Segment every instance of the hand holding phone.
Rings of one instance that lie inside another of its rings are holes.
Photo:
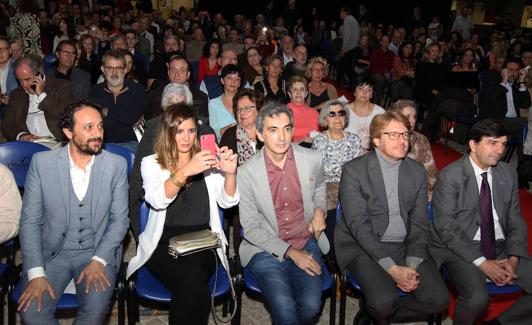
[[[32,85],[30,86],[33,91],[34,92],[38,95],[44,91],[44,84],[43,80],[42,75],[39,71],[34,78],[32,82]],[[40,90],[38,93],[37,89],[38,85]]]

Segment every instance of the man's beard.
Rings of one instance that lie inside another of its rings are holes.
[[[91,138],[85,143],[80,143],[78,142],[74,139],[72,139],[72,143],[79,151],[88,155],[97,155],[101,153],[102,152],[102,148],[103,140],[101,137],[94,137],[96,138]],[[100,143],[96,146],[92,146],[89,144],[93,141],[97,141]]]
[[[112,87],[116,87],[121,86],[124,84],[124,77],[120,77],[119,75],[118,79],[106,78],[106,83]]]

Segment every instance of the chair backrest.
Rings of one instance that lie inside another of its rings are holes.
[[[108,143],[104,143],[104,149],[110,152],[121,156],[126,159],[127,163],[127,168],[128,174],[130,173],[135,159],[135,153],[132,151],[126,148],[112,144]]]
[[[26,177],[33,154],[37,152],[51,150],[47,147],[37,143],[22,141],[13,141],[0,144],[0,162],[8,167],[14,175],[17,186],[20,188],[24,187]]]
[[[149,207],[145,201],[142,201],[140,208],[139,229],[140,234],[144,231],[149,218],[150,207]],[[224,219],[224,213],[222,209],[218,209],[219,211],[219,215],[222,226],[223,225]]]

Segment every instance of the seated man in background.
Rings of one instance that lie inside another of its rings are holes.
[[[17,140],[39,142],[50,147],[60,146],[65,135],[58,126],[59,119],[66,106],[74,101],[70,82],[52,77],[45,77],[41,61],[30,56],[21,58],[14,63],[15,74],[20,84],[11,94],[8,106],[2,121],[2,134],[10,141]]]
[[[351,272],[362,288],[366,303],[354,320],[356,324],[369,324],[371,318],[375,324],[389,324],[391,320],[400,320],[421,315],[430,315],[442,312],[448,308],[449,294],[434,262],[428,252],[429,227],[426,173],[422,165],[407,157],[410,135],[408,120],[398,112],[387,112],[373,118],[370,127],[370,136],[374,150],[363,156],[350,161],[343,166],[341,179],[339,196],[342,207],[342,216],[336,225],[334,236],[336,257],[340,268],[344,273]],[[402,297],[398,295],[397,288],[410,294]]]
[[[4,165],[0,163],[0,244],[1,244],[15,237],[18,233],[22,202],[20,194],[12,172]]]
[[[326,209],[326,186],[323,174],[321,153],[292,144],[293,126],[292,112],[283,104],[273,102],[262,107],[256,119],[257,136],[265,146],[239,168],[238,180],[241,197],[239,213],[244,235],[239,251],[242,265],[248,267],[256,278],[271,309],[274,324],[315,324],[320,310],[324,263],[322,259],[322,253],[328,253],[329,243],[324,233]]]
[[[527,226],[521,214],[518,191],[517,177],[515,168],[504,162],[500,162],[508,139],[508,132],[500,121],[493,119],[486,119],[476,123],[469,132],[468,154],[459,160],[449,165],[440,172],[435,185],[433,195],[433,227],[430,251],[437,263],[444,266],[451,282],[458,294],[454,311],[454,324],[473,325],[484,315],[489,305],[489,297],[486,286],[486,280],[492,281],[498,286],[515,283],[524,290],[525,295],[515,302],[509,309],[487,324],[532,324],[532,266],[528,252]]]
[[[91,75],[87,72],[74,66],[77,53],[76,47],[74,42],[69,40],[63,40],[58,45],[56,51],[56,55],[58,59],[56,67],[45,71],[47,77],[53,77],[59,79],[69,80],[73,93],[74,99],[87,98],[88,96],[91,85]]]

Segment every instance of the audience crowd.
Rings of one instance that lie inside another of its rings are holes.
[[[129,263],[127,277],[144,266],[171,292],[170,324],[206,324],[211,307],[207,282],[215,267],[212,254],[204,252],[174,259],[167,253],[171,237],[207,229],[220,234],[222,245],[214,255],[224,268],[228,232],[218,218],[218,206],[227,209],[226,217],[242,230],[241,246],[236,248],[241,264],[251,270],[263,292],[276,324],[313,324],[319,317],[325,255],[336,260],[341,272],[354,274],[363,289],[367,304],[356,317],[357,324],[386,324],[391,320],[443,312],[449,305],[449,295],[437,269],[443,264],[458,293],[454,314],[455,324],[472,324],[481,318],[489,303],[484,284],[486,278],[500,286],[516,282],[526,293],[510,310],[488,324],[504,324],[515,316],[519,325],[532,321],[532,267],[527,251],[526,226],[519,210],[518,186],[527,187],[531,176],[501,161],[507,143],[519,143],[517,168],[532,160],[532,111],[531,33],[513,26],[508,13],[491,27],[473,25],[470,7],[459,8],[447,27],[436,17],[425,17],[418,6],[402,24],[384,24],[364,6],[340,8],[337,19],[327,20],[314,11],[311,21],[303,21],[290,0],[282,16],[226,17],[219,13],[181,8],[162,14],[149,0],[112,2],[107,0],[70,2],[19,0],[16,7],[0,2],[0,107],[1,135],[8,141],[36,142],[54,150],[33,156],[21,199],[10,171],[0,164],[0,243],[20,235],[24,288],[18,304],[22,319],[28,324],[54,322],[55,299],[74,278],[82,307],[77,316],[78,321],[100,323],[107,312],[110,295],[102,293],[115,283],[128,222],[137,242],[137,254]],[[449,129],[457,142],[466,143],[467,155],[439,173],[430,148]],[[137,154],[127,181],[125,163],[103,150],[104,143],[124,148]],[[139,209],[144,200],[152,207],[145,231],[139,229]],[[433,222],[427,219],[428,202],[433,202]],[[342,204],[342,216],[336,219],[337,205]],[[398,297],[397,288],[410,295]],[[204,146],[211,138],[214,149]]]

